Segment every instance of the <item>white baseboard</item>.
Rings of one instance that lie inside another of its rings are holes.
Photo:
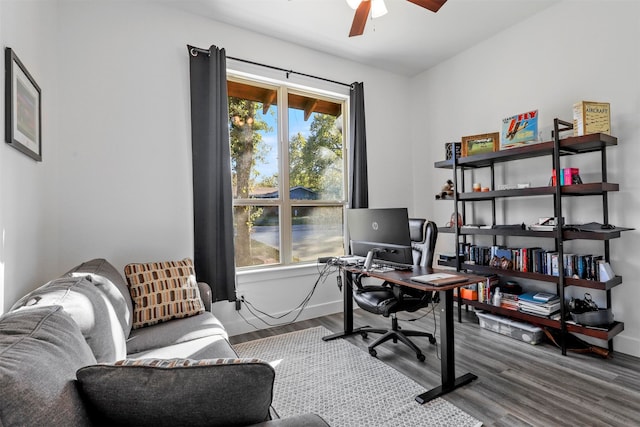
[[[636,338],[623,335],[619,335],[614,338],[614,351],[617,353],[622,353],[636,357],[640,357],[640,340]]]

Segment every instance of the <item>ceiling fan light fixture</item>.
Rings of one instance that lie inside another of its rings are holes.
[[[372,18],[377,18],[383,16],[388,13],[388,11],[384,2],[384,0],[372,0],[371,13]]]
[[[346,1],[350,8],[351,8],[354,10],[356,10],[361,2],[361,0],[346,0]]]

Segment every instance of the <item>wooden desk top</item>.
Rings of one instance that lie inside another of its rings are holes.
[[[451,270],[427,268],[427,267],[414,266],[413,270],[396,270],[385,272],[365,271],[360,267],[348,266],[343,268],[352,273],[358,274],[358,273],[400,285],[422,290],[433,291],[449,290],[461,287],[481,281],[485,281],[486,277]],[[447,273],[467,277],[467,281],[446,285],[438,286],[434,286],[413,281],[409,278],[416,276],[424,275],[434,273]]]

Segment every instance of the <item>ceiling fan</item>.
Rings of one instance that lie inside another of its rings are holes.
[[[370,11],[372,18],[376,18],[382,16],[387,13],[387,10],[383,0],[346,0],[350,7],[356,10],[349,36],[349,37],[358,36],[363,34],[366,22]],[[447,0],[406,0],[433,12],[437,12]]]

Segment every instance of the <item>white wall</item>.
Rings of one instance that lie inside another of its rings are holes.
[[[57,237],[55,197],[57,134],[57,91],[56,44],[57,10],[54,3],[43,3],[19,1],[0,1],[0,37],[3,59],[6,46],[13,49],[42,90],[42,133],[44,162],[38,163],[4,142],[0,143],[0,313],[7,309],[27,290],[35,287],[47,278],[47,273],[55,269],[57,262],[57,253],[52,249]],[[0,107],[4,111],[5,94],[3,89]],[[4,112],[0,117],[0,128],[4,129]]]
[[[146,2],[89,2],[61,1],[59,8],[59,56],[61,100],[57,105],[60,120],[59,183],[56,194],[59,211],[58,270],[63,271],[84,260],[94,257],[106,257],[120,269],[129,262],[179,258],[193,255],[189,89],[187,44],[205,48],[213,44],[226,48],[227,55],[247,59],[345,82],[364,81],[366,102],[371,180],[371,204],[379,206],[407,206],[411,204],[412,177],[406,166],[410,153],[410,144],[398,145],[398,141],[408,141],[409,132],[387,124],[400,121],[408,90],[408,79],[262,36],[183,12]],[[245,274],[239,277],[239,291],[260,309],[275,314],[288,311],[301,301],[319,276],[314,267]],[[341,310],[341,296],[333,280],[319,287],[302,319]],[[215,310],[232,334],[252,330],[236,313],[232,304],[219,302]],[[396,192],[396,188],[408,188],[407,192]],[[253,317],[244,309],[245,317]],[[394,173],[374,173],[388,170]]]
[[[501,118],[534,109],[539,109],[539,124],[546,140],[551,140],[549,132],[556,117],[571,121],[572,103],[582,100],[610,101],[612,114],[612,133],[618,137],[619,145],[608,150],[608,181],[620,183],[620,191],[609,195],[610,223],[621,226],[640,228],[640,169],[637,162],[640,157],[640,89],[638,77],[640,73],[640,3],[624,1],[565,1],[509,29],[412,79],[414,122],[428,121],[423,127],[413,127],[415,200],[415,213],[433,217],[441,226],[447,222],[453,210],[452,202],[435,202],[434,195],[451,175],[450,171],[431,167],[435,161],[444,160],[444,142],[459,141],[461,136],[500,131]],[[640,294],[636,283],[640,262],[635,249],[640,245],[640,234],[632,230],[610,244],[613,269],[624,278],[624,283],[612,290],[615,319],[625,322],[625,331],[614,340],[616,350],[640,356],[640,310],[636,310]],[[540,216],[553,216],[553,203],[550,198],[511,199],[498,206],[498,220],[504,223],[534,223]],[[509,163],[497,169],[497,183],[531,182],[533,186],[545,186],[550,176],[551,158]],[[569,201],[565,216],[570,223],[603,220],[599,208],[601,200],[595,196]],[[563,158],[563,166],[579,167],[584,181],[599,181],[599,156],[585,155],[580,157]],[[585,253],[602,251],[602,246],[581,241],[568,243],[569,251]],[[452,251],[453,235],[441,234],[438,245],[439,251]],[[490,212],[480,207],[475,212],[475,222],[491,223]],[[489,186],[489,175],[478,173],[466,182],[477,181]],[[591,291],[595,298],[603,304],[603,292]],[[542,242],[524,239],[523,245],[533,246]],[[586,289],[568,289],[580,297]]]
[[[453,208],[448,202],[434,203],[433,196],[450,174],[431,165],[444,157],[444,143],[467,135],[498,130],[503,117],[534,108],[540,109],[540,123],[547,136],[553,117],[570,118],[572,102],[583,99],[609,101],[612,105],[612,126],[621,144],[609,151],[609,179],[621,184],[621,192],[610,195],[611,223],[638,228],[637,170],[638,145],[639,5],[633,2],[565,2],[516,26],[411,80],[148,2],[8,1],[0,1],[0,35],[3,45],[13,47],[43,89],[43,163],[36,163],[5,144],[0,147],[0,225],[3,231],[0,252],[0,310],[5,311],[22,294],[80,262],[93,257],[107,257],[120,269],[128,262],[192,256],[192,232],[188,63],[186,45],[226,47],[227,54],[346,82],[365,81],[372,207],[409,206],[412,214],[428,216],[443,225]],[[317,278],[315,266],[240,275],[238,290],[261,309],[275,314],[288,311],[300,302]],[[640,316],[634,305],[638,298],[633,279],[640,266],[633,252],[639,240],[635,230],[612,242],[612,265],[626,282],[613,290],[615,318],[626,323],[626,331],[615,340],[617,350],[640,356]],[[550,212],[542,203],[510,201],[499,207],[504,221],[529,222]],[[332,279],[321,285],[304,318],[341,310],[341,298]],[[544,181],[549,164],[534,161],[525,167],[508,165],[499,171],[500,179]],[[231,304],[219,303],[215,309],[233,334],[252,329],[235,312]],[[572,203],[569,213],[574,221],[592,220],[589,201]],[[584,176],[596,175],[593,159],[574,160]],[[408,127],[392,125],[405,122],[408,100],[413,117]],[[444,234],[438,249],[448,250]],[[477,211],[478,219],[488,220],[486,212]],[[413,172],[407,166],[413,158]],[[472,179],[487,180],[481,174]]]

